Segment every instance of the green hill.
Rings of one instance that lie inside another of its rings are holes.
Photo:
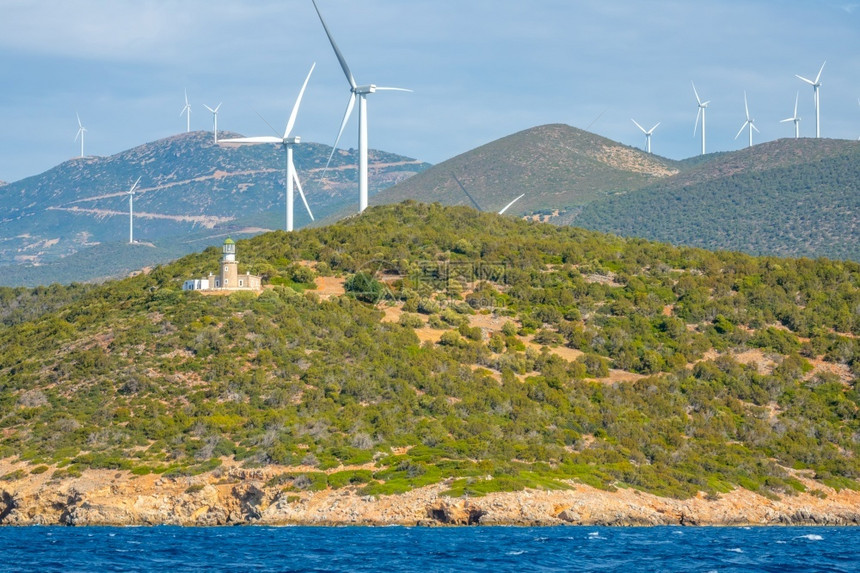
[[[524,214],[542,211],[551,212],[579,207],[608,193],[634,190],[679,172],[680,164],[567,125],[554,124],[535,127],[497,140],[443,162],[377,195],[371,202],[375,204],[394,203],[409,199],[453,205],[473,205],[457,182],[457,178],[484,210],[496,212],[524,192],[525,196],[510,209],[509,214]]]
[[[566,488],[574,480],[604,488],[632,488],[683,498],[703,490],[714,496],[737,485],[772,497],[790,495],[815,483],[860,488],[860,423],[856,377],[860,354],[860,265],[841,261],[763,258],[678,247],[478,213],[472,209],[410,203],[375,208],[336,225],[293,233],[275,232],[237,242],[240,270],[261,274],[272,287],[256,295],[207,296],[179,290],[183,280],[217,268],[220,252],[214,247],[137,276],[100,285],[0,290],[0,457],[28,460],[33,473],[51,472],[57,481],[89,467],[181,476],[209,471],[230,457],[249,467],[276,464],[297,468],[276,479],[287,489],[358,487],[366,494],[395,493],[446,480],[451,496],[527,487]],[[17,470],[1,480],[26,479],[26,471]],[[325,473],[341,464],[363,468]]]
[[[713,249],[739,250],[755,254],[860,259],[860,192],[860,144],[850,141],[819,139],[785,139],[720,156],[653,185],[593,202],[572,220],[573,224],[609,232]]]

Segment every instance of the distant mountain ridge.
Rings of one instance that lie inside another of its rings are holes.
[[[494,141],[445,161],[377,195],[372,204],[393,203],[408,199],[452,205],[472,205],[457,183],[455,176],[486,211],[498,211],[522,192],[526,194],[508,213],[521,215],[543,210],[557,210],[584,205],[610,192],[637,189],[674,175],[682,169],[682,163],[650,154],[577,128],[561,124],[551,124],[531,128]]]
[[[142,177],[134,198],[134,239],[150,244],[156,256],[146,258],[164,261],[200,248],[205,235],[220,237],[227,233],[284,228],[284,150],[274,144],[233,147],[215,145],[212,133],[199,131],[170,137],[130,149],[109,157],[86,157],[69,160],[42,174],[3,186],[0,195],[5,207],[0,224],[0,267],[11,265],[46,265],[96,245],[128,243],[128,190],[138,176]],[[338,149],[323,182],[319,179],[332,147],[313,143],[303,143],[295,148],[295,163],[313,213],[318,217],[357,205],[357,153]],[[405,157],[371,149],[369,158],[371,171],[370,192],[375,193],[426,168],[429,164]],[[125,270],[129,263],[139,259],[129,251],[112,248],[117,257],[116,271]],[[297,229],[311,221],[299,200],[295,212]],[[239,135],[221,132],[221,138]],[[81,272],[79,280],[92,279]],[[19,267],[19,274],[33,270]]]
[[[860,259],[860,145],[853,141],[822,139],[782,139],[720,156],[652,185],[590,203],[569,222],[575,225],[626,236],[637,236],[684,245],[744,251],[753,254]]]

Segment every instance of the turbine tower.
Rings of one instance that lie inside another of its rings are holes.
[[[797,116],[798,111],[799,91],[796,96],[796,101],[793,116],[779,121],[782,123],[790,122],[794,122],[795,132],[795,139],[799,138],[799,123],[801,118]]]
[[[135,190],[141,178],[140,175],[127,193],[129,196],[129,244],[134,244],[133,233],[133,199]]]
[[[289,117],[283,137],[267,136],[240,138],[221,140],[221,144],[233,145],[252,144],[279,144],[284,147],[286,154],[286,230],[289,232],[293,231],[294,191],[294,183],[297,188],[306,209],[313,222],[314,218],[300,184],[293,161],[293,147],[300,142],[300,137],[296,136],[291,137],[290,134],[294,125],[300,104],[311,75],[315,67],[314,62],[303,84]]]
[[[820,96],[819,89],[821,85],[820,79],[824,67],[826,63],[826,60],[822,65],[814,81],[798,75],[796,77],[812,86],[814,91],[814,101],[816,117],[816,138],[820,138]]]
[[[630,120],[645,134],[646,140],[646,152],[651,154],[651,136],[654,131],[660,124],[660,122],[654,125],[651,129],[646,131],[642,126],[635,121],[635,118]]]
[[[82,124],[81,120],[78,113],[76,111],[76,115],[79,126],[78,130],[75,137],[75,142],[80,136],[81,146],[81,152],[80,157],[83,158],[84,156],[84,135],[87,130]]]
[[[180,117],[184,112],[187,116],[187,133],[190,132],[190,119],[191,107],[188,99],[187,92],[187,88],[185,91],[185,105],[179,115]]]
[[[367,95],[380,91],[413,91],[408,89],[391,87],[381,87],[373,84],[358,86],[349,68],[343,55],[336,44],[323,18],[315,0],[312,0],[315,8],[337,58],[350,86],[350,94],[345,114],[338,134],[324,172],[327,170],[352,111],[357,96],[359,100],[359,115],[358,119],[359,127],[359,212],[363,212],[367,208],[368,198],[368,166]]]
[[[710,102],[709,100],[704,102],[701,100],[693,82],[691,82],[698,105],[698,108],[695,127],[694,125],[694,136],[698,126],[699,119],[701,116],[702,124],[702,155],[706,154],[706,141],[705,118],[705,112]]]
[[[218,116],[218,111],[222,104],[223,103],[219,103],[214,109],[210,108],[209,106],[204,104],[204,107],[212,113],[214,118],[214,141],[217,145],[218,141],[218,122],[217,124]]]
[[[749,147],[753,146],[752,131],[754,130],[760,133],[758,129],[754,126],[754,119],[751,118],[749,112],[746,92],[744,92],[744,97],[746,116],[746,121],[744,122],[735,138],[737,139],[744,129],[748,127],[749,133]]]

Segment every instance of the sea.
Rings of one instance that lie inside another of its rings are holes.
[[[273,527],[253,526],[208,528],[158,527],[38,527],[0,527],[0,571],[79,572],[143,571],[188,572],[423,572],[491,572],[620,571],[627,573],[658,571],[709,572],[758,571],[847,572],[860,571],[860,528],[800,527],[666,527],[610,528],[573,526],[532,528],[518,527],[428,528],[396,527]]]

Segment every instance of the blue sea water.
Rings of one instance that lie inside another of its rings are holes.
[[[402,572],[467,571],[507,572],[556,571],[623,571],[630,573],[653,571],[771,571],[775,572],[860,571],[860,528],[761,527],[757,528],[692,528],[670,527],[636,528],[563,527],[541,528],[493,527],[475,528],[425,528],[391,527],[378,528],[254,527],[190,528],[170,527],[85,527],[79,528],[45,527],[13,528],[0,528],[0,571],[86,572],[135,571],[278,572],[289,571]]]

